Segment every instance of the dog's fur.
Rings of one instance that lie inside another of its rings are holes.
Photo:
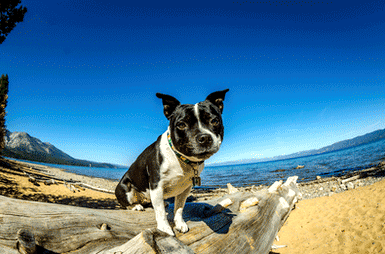
[[[194,105],[188,104],[181,105],[179,101],[173,97],[168,95],[157,93],[157,97],[162,99],[166,118],[170,121],[168,130],[164,133],[152,144],[143,151],[122,178],[115,190],[115,194],[120,204],[125,208],[135,204],[134,210],[143,210],[143,205],[150,201],[154,207],[158,229],[171,235],[175,235],[167,220],[164,204],[164,199],[175,197],[174,218],[176,229],[182,232],[188,232],[188,227],[181,216],[187,198],[192,188],[192,179],[195,175],[193,168],[178,158],[174,150],[189,160],[196,169],[199,176],[203,169],[205,160],[218,151],[223,140],[224,130],[221,117],[225,95],[229,89],[212,93],[204,101]],[[172,142],[173,148],[169,144],[167,133],[169,133]]]

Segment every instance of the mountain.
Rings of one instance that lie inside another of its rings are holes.
[[[111,164],[105,163],[101,163],[84,160],[76,159],[65,153],[57,148],[51,144],[47,142],[43,142],[37,138],[31,136],[27,133],[23,132],[10,132],[7,130],[5,138],[5,147],[2,153],[3,156],[13,158],[48,163],[69,165],[84,166],[100,167],[107,168],[114,168],[117,166]]]
[[[342,150],[370,143],[385,139],[385,129],[369,132],[367,134],[350,139],[334,143],[331,145],[318,149],[303,151],[287,155],[277,156],[271,158],[257,159],[245,159],[241,161],[232,161],[220,163],[213,163],[208,166],[219,166],[241,164],[245,164],[261,162],[270,161],[290,159],[294,158],[303,157],[327,153],[335,151]]]
[[[381,139],[385,139],[385,129],[381,130],[378,130],[352,139],[341,141],[325,147],[318,150],[315,150],[319,153],[332,152],[330,151],[342,150],[347,148],[359,146],[361,145],[370,143],[381,140]]]

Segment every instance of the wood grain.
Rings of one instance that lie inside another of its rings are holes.
[[[29,232],[34,238],[38,249],[49,253],[193,253],[268,253],[279,230],[287,218],[300,194],[296,186],[296,180],[291,179],[284,184],[276,184],[274,189],[250,193],[237,192],[218,199],[209,200],[201,203],[186,203],[183,216],[190,229],[187,233],[176,232],[176,237],[168,236],[157,230],[154,212],[152,208],[148,208],[143,212],[124,210],[102,210],[20,200],[0,196],[0,220],[2,224],[0,228],[0,250],[11,250],[20,253],[16,250],[17,240],[17,232],[21,230]],[[167,208],[169,223],[173,226],[173,204]],[[240,212],[241,203],[258,200],[258,202],[251,202],[251,206],[243,206]],[[229,206],[218,209],[219,204],[225,204]],[[226,200],[230,198],[231,204]]]

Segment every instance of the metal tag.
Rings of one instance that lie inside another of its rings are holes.
[[[201,178],[199,177],[194,177],[192,178],[193,186],[201,186]]]

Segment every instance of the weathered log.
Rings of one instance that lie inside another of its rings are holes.
[[[279,183],[273,184],[274,187],[254,193],[235,192],[218,199],[209,200],[203,203],[186,203],[183,216],[190,229],[187,233],[176,232],[176,237],[165,235],[157,230],[154,212],[151,207],[142,212],[126,210],[108,210],[84,208],[62,205],[19,200],[0,196],[0,253],[21,253],[16,249],[20,246],[17,233],[20,229],[31,239],[35,239],[36,247],[40,252],[53,253],[151,253],[268,253],[279,230],[287,218],[296,201],[301,197],[296,185],[296,177],[288,179],[285,184]],[[167,207],[168,216],[171,226],[173,226],[173,203]]]
[[[348,182],[350,182],[356,180],[360,178],[360,175],[357,175],[343,180],[341,180],[341,183],[344,184]]]
[[[92,186],[88,184],[83,183],[79,183],[79,185],[80,185],[87,188],[98,191],[108,193],[112,193],[113,195],[114,191],[112,191],[105,189]]]
[[[238,192],[238,189],[234,187],[229,183],[227,184],[228,190],[228,194],[232,194]]]
[[[29,175],[29,177],[28,181],[36,185],[38,184],[36,179],[33,177]]]
[[[101,254],[121,253],[122,254],[130,254],[134,253],[139,254],[195,254],[191,249],[176,238],[172,237],[167,234],[156,229],[147,229],[126,243],[120,246],[101,252]]]
[[[77,192],[73,189],[71,184],[67,184],[66,182],[62,183],[64,184],[64,186],[72,192],[74,193]]]

